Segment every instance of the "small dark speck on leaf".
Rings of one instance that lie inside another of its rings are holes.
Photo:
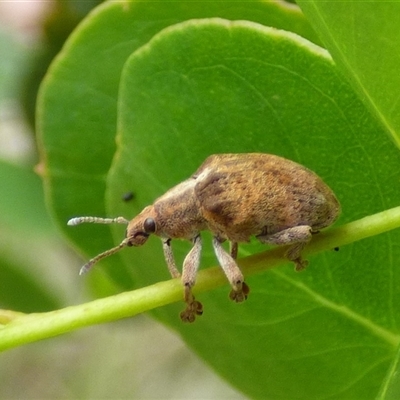
[[[133,192],[131,191],[124,193],[122,197],[122,200],[126,202],[131,201],[135,197]]]

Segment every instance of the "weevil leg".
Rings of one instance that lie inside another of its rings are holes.
[[[163,240],[163,247],[164,255],[168,268],[169,271],[172,277],[172,278],[176,278],[182,276],[177,268],[171,246],[171,239],[166,239],[168,240]]]
[[[249,288],[244,281],[244,277],[241,271],[232,256],[226,252],[222,246],[222,242],[217,237],[213,237],[213,245],[217,258],[227,277],[232,287],[229,297],[236,302],[241,302],[247,299],[247,296],[249,292]]]
[[[300,271],[304,269],[308,264],[308,260],[303,260],[301,256],[301,252],[309,241],[311,240],[312,234],[312,228],[306,225],[302,225],[286,229],[280,232],[270,235],[261,235],[256,237],[263,243],[266,243],[280,245],[291,245],[286,252],[286,256],[290,261],[294,262],[296,271]]]
[[[236,242],[230,242],[230,253],[231,257],[235,260],[237,259],[238,249],[238,243]]]
[[[196,315],[202,315],[203,311],[202,304],[196,300],[192,293],[192,288],[195,284],[196,277],[200,262],[202,243],[200,234],[193,239],[193,247],[187,255],[184,260],[181,279],[184,286],[184,299],[187,305],[186,309],[181,312],[180,316],[183,322],[194,322]]]

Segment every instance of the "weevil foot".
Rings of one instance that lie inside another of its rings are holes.
[[[195,321],[196,315],[203,315],[203,307],[201,303],[195,299],[192,293],[191,289],[192,285],[186,283],[184,290],[184,299],[187,305],[185,310],[180,313],[180,317],[183,322],[187,322],[191,323]]]
[[[191,323],[195,321],[196,315],[200,316],[201,315],[203,314],[203,308],[202,304],[198,301],[194,300],[194,296],[193,298],[193,302],[187,305],[186,309],[180,313],[180,317],[183,322]]]
[[[307,243],[308,242],[301,242],[296,244],[295,244],[288,249],[286,253],[286,257],[295,264],[295,271],[299,272],[303,270],[307,267],[309,263],[308,260],[304,260],[301,255],[301,253]]]
[[[232,289],[229,295],[229,298],[237,303],[242,302],[246,300],[250,291],[249,287],[245,282],[241,282],[241,283],[236,285],[236,288]]]
[[[298,272],[302,271],[303,270],[307,267],[309,263],[308,260],[304,260],[300,257],[292,261],[294,262],[295,266],[295,271]]]

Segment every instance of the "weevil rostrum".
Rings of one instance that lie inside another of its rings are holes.
[[[263,243],[277,245],[289,245],[286,255],[287,259],[294,262],[296,270],[300,271],[307,266],[308,261],[302,258],[301,253],[304,247],[310,240],[313,234],[330,225],[336,220],[340,212],[340,204],[332,191],[314,172],[299,164],[275,155],[258,153],[246,154],[218,154],[209,156],[192,176],[169,190],[130,221],[122,217],[114,218],[80,217],[69,220],[68,225],[76,225],[84,222],[103,223],[127,223],[126,237],[119,245],[95,257],[82,267],[81,273],[88,271],[96,262],[126,247],[143,245],[152,233],[161,238],[165,257],[170,274],[173,278],[180,277],[184,288],[184,299],[187,307],[180,315],[184,322],[193,322],[203,311],[202,304],[195,299],[192,292],[200,262],[202,245],[200,231],[209,230],[213,235],[213,245],[216,256],[232,288],[230,298],[239,303],[246,299],[249,292],[242,273],[236,262],[238,243],[248,242],[253,235]],[[176,265],[171,246],[171,239],[186,239],[192,242],[193,246],[184,260],[181,275]],[[226,251],[221,244],[225,241],[230,241],[230,252]]]

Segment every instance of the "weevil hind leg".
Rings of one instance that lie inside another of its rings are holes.
[[[184,299],[187,305],[185,310],[180,313],[181,320],[184,322],[194,322],[197,315],[202,315],[203,311],[203,307],[201,303],[195,300],[192,292],[192,288],[195,284],[196,277],[200,262],[202,243],[200,234],[193,239],[193,247],[187,255],[184,260],[181,279],[184,286]]]
[[[231,241],[233,242],[230,242],[230,253],[231,257],[235,260],[237,259],[238,249],[238,244],[239,243]]]
[[[242,302],[246,300],[249,292],[249,288],[244,281],[244,277],[241,271],[235,261],[232,255],[229,255],[222,246],[222,242],[217,237],[213,237],[213,245],[217,258],[227,277],[232,287],[232,290],[229,295],[230,299],[236,302]],[[232,249],[236,250],[233,254],[237,253],[237,243],[232,241],[231,254],[232,254]]]
[[[304,269],[308,264],[307,260],[302,259],[301,253],[304,248],[311,239],[312,235],[312,228],[306,225],[302,225],[289,228],[277,233],[270,235],[260,235],[256,237],[263,243],[273,244],[280,245],[291,245],[286,252],[286,256],[288,260],[294,262],[296,271],[300,271]]]

